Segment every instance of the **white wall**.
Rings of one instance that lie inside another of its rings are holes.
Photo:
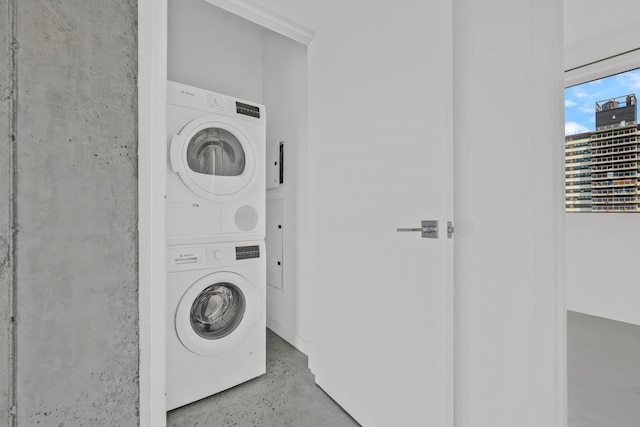
[[[169,0],[168,5],[168,79],[177,82],[221,93],[255,102],[262,103],[263,76],[262,71],[262,28],[252,23],[201,0]]]
[[[456,317],[456,426],[510,427],[514,426],[541,427],[566,425],[566,398],[564,392],[565,336],[562,267],[563,136],[562,111],[562,3],[555,0],[534,0],[515,2],[479,2],[475,0],[456,0],[454,4],[454,109],[456,239],[455,243]]]
[[[566,214],[566,259],[567,309],[629,323],[640,324],[640,288],[636,268],[640,235],[640,214],[599,214]],[[640,47],[640,26],[637,18],[640,14],[640,3],[635,0],[618,0],[606,3],[596,0],[565,0],[565,68],[570,69],[604,59]],[[640,58],[637,54],[618,56],[610,60],[575,70],[567,73],[567,86],[635,68],[640,67]]]
[[[298,268],[304,257],[300,252],[298,222],[304,211],[306,196],[304,182],[300,180],[298,165],[306,157],[307,111],[307,65],[306,46],[282,36],[201,0],[170,0],[168,6],[168,79],[190,85],[261,103],[266,106],[267,128],[267,141],[285,140],[285,182],[279,189],[267,191],[267,199],[283,199],[285,206],[285,219],[284,289],[267,288],[267,326],[299,349],[305,351],[307,339],[306,322],[306,282],[301,278]]]
[[[640,325],[640,289],[638,277],[638,261],[640,253],[640,214],[596,214],[584,213],[582,214],[567,214],[566,227],[567,255],[567,309],[611,319]]]
[[[263,31],[263,92],[268,116],[267,141],[284,141],[285,150],[284,173],[284,182],[279,188],[267,190],[267,200],[284,200],[284,238],[283,289],[277,289],[271,286],[267,286],[267,326],[294,346],[306,353],[307,326],[305,314],[308,313],[305,281],[301,276],[298,266],[303,255],[298,243],[299,229],[298,221],[304,210],[305,191],[304,182],[300,178],[300,165],[306,156],[307,132],[307,51],[306,46],[270,31]]]
[[[640,13],[640,3],[636,0],[618,0],[605,2],[601,0],[565,0],[565,69],[570,69],[635,49],[640,48],[640,25],[638,25],[638,17]]]

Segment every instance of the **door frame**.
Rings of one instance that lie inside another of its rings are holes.
[[[167,16],[168,0],[138,0],[138,264],[139,286],[139,427],[166,427],[166,407],[165,403],[166,381],[166,298],[164,291],[166,284],[166,237],[165,232],[166,150],[154,149],[158,141],[166,142],[167,62]],[[309,45],[315,36],[314,31],[288,18],[249,0],[205,0],[212,4],[298,42]],[[298,237],[301,249],[307,247],[306,220]],[[300,186],[307,188],[308,176],[301,176]],[[299,268],[301,277],[305,277],[306,267],[302,262]],[[308,158],[303,156],[297,160],[306,163]]]
[[[165,218],[166,171],[166,150],[153,150],[155,141],[166,141],[167,19],[167,0],[138,0],[138,229],[139,313],[139,427],[164,427],[166,423],[165,393],[166,389],[166,296],[164,292],[166,281],[166,237],[164,228]]]

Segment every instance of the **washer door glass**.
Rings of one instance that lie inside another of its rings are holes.
[[[244,296],[241,290],[236,286],[230,283],[223,282],[211,285],[204,289],[196,298],[191,308],[190,315],[191,325],[194,331],[201,337],[210,340],[214,340],[222,338],[226,336],[235,330],[241,322],[244,315],[246,305]]]
[[[203,174],[219,176],[237,176],[243,174],[245,167],[245,152],[239,140],[231,133],[225,129],[217,128],[206,128],[196,133],[189,142],[187,149],[187,162],[190,169],[196,172]]]

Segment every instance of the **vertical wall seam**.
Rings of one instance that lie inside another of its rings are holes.
[[[17,275],[16,271],[17,213],[17,100],[18,96],[17,53],[18,46],[17,37],[16,9],[18,0],[8,0],[9,38],[10,95],[9,102],[9,119],[10,155],[9,174],[10,184],[9,189],[10,193],[9,208],[9,251],[8,262],[10,274],[9,295],[9,311],[10,319],[9,342],[9,378],[8,391],[10,412],[8,424],[12,427],[17,427]]]
[[[136,378],[138,383],[137,391],[137,398],[135,403],[135,407],[137,415],[137,425],[141,426],[141,418],[140,367],[141,363],[140,326],[142,320],[140,317],[140,231],[140,192],[139,187],[140,159],[139,154],[140,134],[139,87],[139,79],[140,67],[138,63],[137,65],[133,82],[136,94],[133,100],[133,109],[135,116],[135,129],[136,153],[135,172],[136,182],[135,189],[136,193],[135,200],[135,237],[136,241],[135,250],[135,266],[137,283],[136,290],[136,303],[138,319],[136,323],[138,344],[137,349],[137,359],[138,361]],[[140,18],[134,20],[133,27],[133,33],[135,38],[136,58],[140,58],[139,51],[140,48],[139,43],[140,38],[139,33]],[[139,17],[140,0],[136,4],[135,16]]]

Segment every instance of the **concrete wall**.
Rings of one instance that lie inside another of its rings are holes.
[[[16,105],[7,110],[7,76],[0,74],[3,92],[0,158],[0,242],[12,241],[7,229],[9,198],[16,198],[15,264],[0,272],[3,292],[0,298],[3,332],[6,326],[8,276],[15,275],[15,302],[17,310],[17,363],[12,369],[5,366],[7,344],[5,332],[0,336],[2,397],[4,401],[7,379],[13,376],[16,384],[16,420],[18,426],[105,425],[133,426],[138,424],[137,178],[136,142],[137,4],[134,0],[116,3],[79,1],[51,2],[2,0],[3,32],[15,27],[17,54],[14,73],[9,55],[3,54],[2,74],[8,69],[17,82]],[[16,192],[8,184],[9,157],[6,116],[16,115],[16,156],[10,165],[16,181]],[[0,36],[4,54],[7,48],[6,32]],[[5,14],[13,8],[15,16]]]

